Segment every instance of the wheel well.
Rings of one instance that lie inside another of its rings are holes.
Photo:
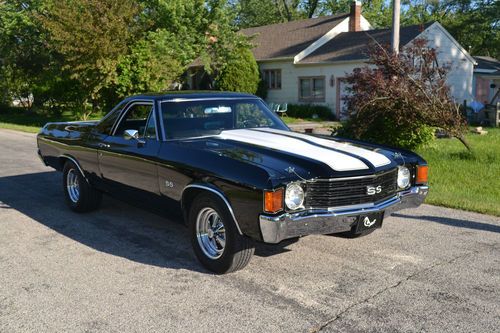
[[[85,174],[81,168],[77,160],[69,156],[67,156],[63,155],[59,157],[59,161],[58,170],[61,171],[64,169],[64,165],[69,161],[75,164],[85,180],[88,182],[88,180]]]
[[[210,186],[199,184],[191,184],[184,190],[182,196],[181,201],[181,205],[183,212],[184,221],[187,223],[188,219],[189,208],[193,201],[196,196],[201,193],[206,193],[215,195],[219,199],[225,204],[235,223],[237,228],[240,235],[244,235],[243,234],[236,218],[233,210],[227,198],[221,192],[214,188]]]
[[[188,219],[189,209],[195,197],[199,194],[208,191],[198,188],[190,187],[192,188],[188,188],[183,192],[182,196],[181,201],[183,216],[185,222],[187,225]]]

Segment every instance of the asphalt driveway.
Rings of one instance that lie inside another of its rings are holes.
[[[259,245],[252,261],[245,270],[224,276],[213,275],[201,268],[191,250],[186,230],[180,223],[105,197],[102,210],[81,216],[68,210],[64,203],[60,174],[43,166],[36,154],[36,143],[33,135],[0,129],[0,332],[336,332],[500,332],[500,218],[425,205],[418,209],[402,211],[384,221],[384,227],[367,237],[352,240],[329,236],[310,236],[278,246]]]

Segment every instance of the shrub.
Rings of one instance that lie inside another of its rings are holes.
[[[254,94],[256,93],[260,80],[259,75],[259,71],[257,63],[250,49],[246,48],[240,48],[235,50],[229,57],[226,64],[217,76],[216,81],[216,86],[218,90],[228,91],[243,92]]]
[[[289,104],[288,106],[287,115],[291,117],[302,118],[319,118],[327,120],[334,120],[335,116],[330,108],[326,106],[321,105],[305,104]]]
[[[449,88],[446,83],[447,68],[438,66],[436,49],[428,48],[425,40],[416,40],[400,53],[393,53],[378,44],[370,50],[369,66],[356,69],[346,79],[350,86],[350,93],[345,99],[348,106],[348,120],[339,134],[413,150],[433,139],[432,128],[440,128],[457,138],[469,149],[464,137],[467,128],[465,120],[451,96]]]

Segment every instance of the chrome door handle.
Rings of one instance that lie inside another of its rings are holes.
[[[112,147],[108,144],[102,143],[98,143],[98,147],[101,148],[109,148]]]

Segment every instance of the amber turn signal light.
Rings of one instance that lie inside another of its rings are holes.
[[[264,194],[264,211],[268,213],[275,213],[281,211],[283,208],[283,195],[284,191],[282,188],[274,191],[265,191]]]
[[[416,181],[417,184],[427,184],[428,182],[428,166],[417,166]]]

